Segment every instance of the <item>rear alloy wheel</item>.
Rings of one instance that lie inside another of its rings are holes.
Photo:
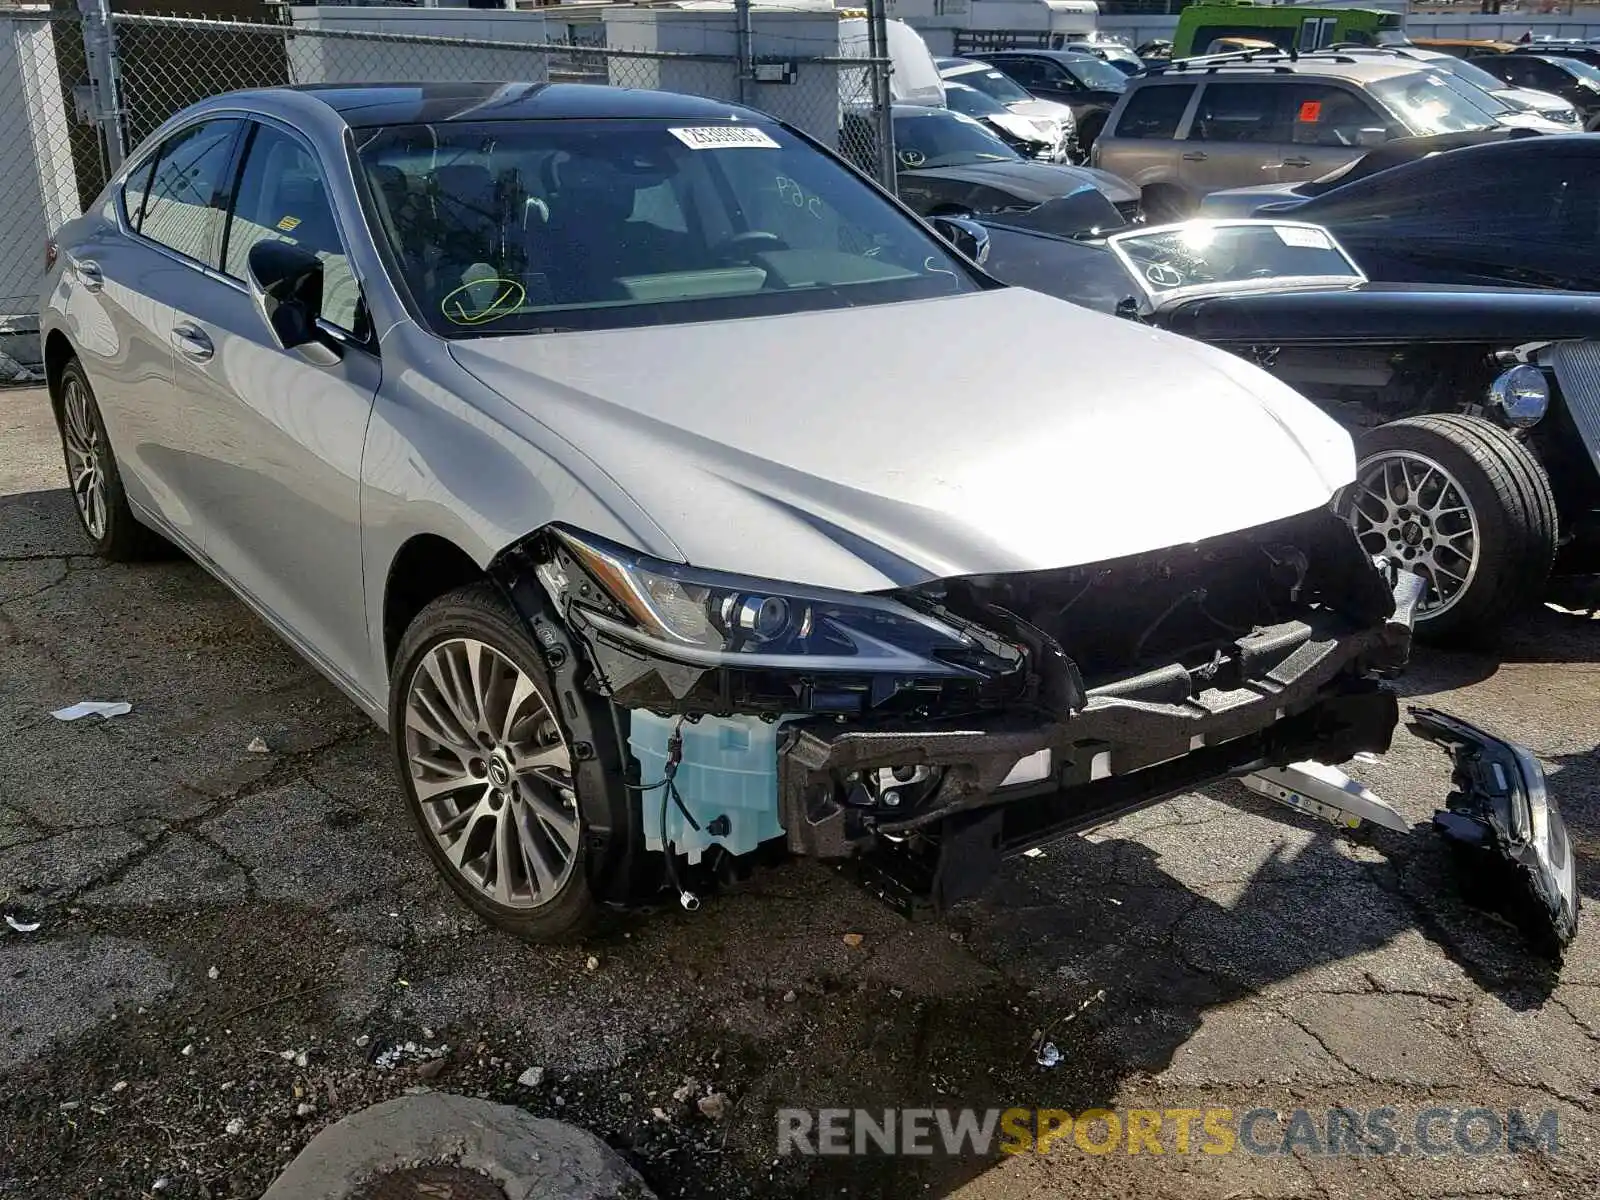
[[[98,555],[111,561],[125,562],[158,556],[169,547],[157,534],[138,523],[127,502],[117,465],[94,393],[80,363],[74,358],[63,367],[57,389],[56,411],[69,484],[80,523]]]
[[[396,656],[391,717],[402,779],[412,816],[428,853],[455,892],[479,915],[508,932],[536,941],[558,939],[583,930],[595,913],[584,857],[584,824],[574,776],[573,739],[550,700],[555,691],[531,639],[490,586],[480,585],[454,592],[428,606],[408,630]]]
[[[1499,427],[1479,418],[1445,414],[1399,420],[1370,431],[1359,440],[1357,478],[1349,496],[1349,518],[1364,548],[1420,575],[1429,586],[1417,615],[1418,636],[1438,641],[1493,634],[1508,615],[1542,597],[1557,547],[1554,500],[1543,468],[1529,450]]]

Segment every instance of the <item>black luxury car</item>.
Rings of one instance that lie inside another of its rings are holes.
[[[899,198],[922,217],[992,213],[1029,214],[1027,224],[1072,233],[1082,226],[1069,211],[1081,193],[1099,194],[1116,210],[1115,224],[1135,219],[1139,208],[1139,192],[1116,176],[1092,168],[1026,160],[979,121],[948,109],[897,104],[892,111]],[[861,114],[847,114],[841,144],[853,148],[857,166],[872,170],[872,122]]]
[[[1360,177],[1309,197],[1272,195],[1260,189],[1213,193],[1203,207],[1201,216],[1272,216],[1313,223],[1331,230],[1369,278],[1379,281],[1520,286],[1600,292],[1600,133],[1522,137],[1512,136],[1425,157]]]
[[[1593,132],[1600,128],[1600,66],[1556,51],[1541,54],[1519,53],[1476,56],[1466,60],[1514,87],[1541,91],[1561,97],[1578,109],[1586,131]]]
[[[1366,548],[1424,576],[1430,587],[1417,616],[1418,636],[1442,640],[1490,635],[1515,611],[1548,595],[1552,570],[1568,583],[1600,571],[1600,296],[1521,289],[1372,283],[1327,230],[1285,219],[1204,221],[1065,237],[1019,226],[1002,216],[981,220],[988,239],[976,249],[995,277],[1177,332],[1228,350],[1266,369],[1324,408],[1356,435],[1359,481],[1345,496],[1345,511]]]

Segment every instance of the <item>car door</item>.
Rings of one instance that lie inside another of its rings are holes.
[[[276,122],[252,121],[244,139],[221,242],[219,269],[179,308],[176,370],[180,388],[195,396],[208,415],[203,442],[195,447],[196,490],[206,505],[205,552],[227,578],[335,674],[351,678],[368,654],[362,571],[359,494],[362,447],[381,372],[360,292],[328,194],[328,173],[308,140]],[[292,243],[312,251],[323,265],[322,322],[329,344],[286,350],[277,344],[249,289],[250,248],[267,239]]]
[[[1385,139],[1405,132],[1361,92],[1328,82],[1294,81],[1280,85],[1286,94],[1290,141],[1276,167],[1268,165],[1267,173],[1279,182],[1296,182],[1320,177],[1366,154],[1370,148],[1363,140]]]
[[[171,532],[194,548],[201,544],[204,506],[195,502],[189,470],[196,424],[190,398],[176,385],[174,355],[178,307],[205,281],[223,219],[219,193],[224,189],[242,121],[232,118],[200,119],[173,132],[131,168],[112,215],[117,221],[72,250],[68,274],[78,295],[69,300],[77,348],[99,399],[100,407],[131,501],[164,521]]]
[[[1294,157],[1287,111],[1287,90],[1276,78],[1262,77],[1221,82],[1213,80],[1204,85],[1193,115],[1181,154],[1180,182],[1191,195],[1202,196],[1219,189],[1280,182],[1286,157]]]

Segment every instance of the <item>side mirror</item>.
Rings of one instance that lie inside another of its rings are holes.
[[[320,343],[316,326],[323,292],[323,268],[316,256],[304,248],[284,241],[264,240],[256,243],[248,253],[249,285],[253,300],[280,348],[288,350]]]
[[[1368,148],[1382,146],[1389,140],[1388,130],[1378,127],[1360,128],[1357,134],[1357,146]]]
[[[929,217],[929,222],[940,236],[958,251],[980,266],[986,262],[990,247],[990,234],[984,226],[966,217],[940,215]]]

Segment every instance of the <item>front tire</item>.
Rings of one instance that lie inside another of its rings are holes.
[[[1348,505],[1350,520],[1366,550],[1422,575],[1429,588],[1417,615],[1417,636],[1434,641],[1484,638],[1496,633],[1507,617],[1542,598],[1556,553],[1557,523],[1554,498],[1544,469],[1528,448],[1498,426],[1482,419],[1452,413],[1400,419],[1365,433],[1359,440],[1357,476]]]
[[[132,562],[161,556],[170,548],[160,536],[139,523],[130,508],[97,400],[79,359],[72,358],[63,366],[55,397],[55,410],[65,463],[79,521],[97,556],[113,562]]]
[[[391,677],[390,724],[402,784],[414,824],[431,859],[452,889],[475,914],[500,929],[535,943],[575,938],[592,925],[598,910],[575,771],[574,748],[580,746],[555,700],[558,691],[534,642],[518,618],[490,583],[477,583],[447,594],[426,606],[401,638]]]

